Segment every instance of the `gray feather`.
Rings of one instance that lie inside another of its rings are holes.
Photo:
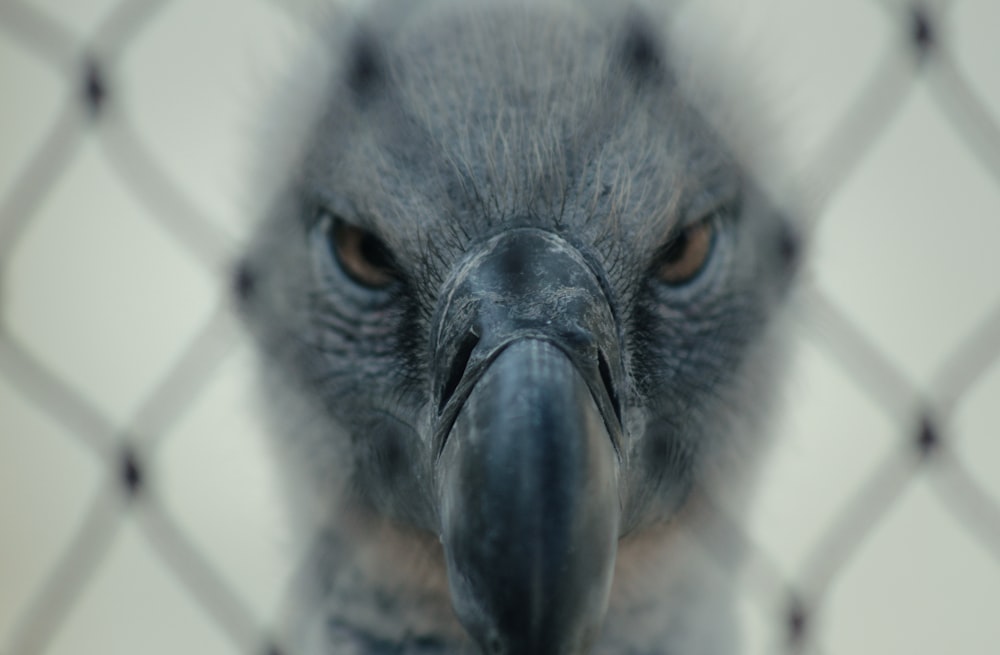
[[[298,528],[311,547],[303,578],[300,632],[306,653],[478,653],[452,612],[443,554],[436,530],[440,518],[426,428],[435,415],[430,367],[432,323],[443,291],[477,245],[513,226],[554,232],[585,254],[606,277],[611,307],[621,325],[625,374],[623,423],[629,435],[621,538],[607,617],[594,652],[706,655],[734,652],[730,606],[738,547],[719,535],[725,523],[714,511],[718,496],[746,495],[763,445],[764,421],[781,359],[781,311],[795,266],[795,228],[760,188],[739,152],[686,84],[658,22],[630,4],[458,1],[373,4],[350,30],[330,30],[327,76],[301,83],[320,86],[303,144],[239,270],[241,309],[260,347],[274,420],[275,448],[287,472]],[[359,289],[344,277],[319,226],[332,214],[375,235],[392,255],[399,282],[386,290]],[[677,289],[653,279],[663,248],[689,225],[717,214],[719,223],[712,258],[698,279]]]

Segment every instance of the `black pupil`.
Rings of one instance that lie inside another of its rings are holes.
[[[377,238],[370,234],[365,234],[361,239],[359,246],[363,259],[374,267],[383,270],[388,270],[392,268],[391,258],[386,248]]]
[[[671,241],[664,252],[662,259],[663,264],[669,265],[674,264],[682,259],[688,246],[689,238],[688,230],[684,230]]]

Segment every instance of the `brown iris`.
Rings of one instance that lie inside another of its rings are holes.
[[[681,285],[695,278],[704,267],[712,248],[716,230],[715,222],[711,220],[703,220],[687,227],[675,236],[662,253],[658,262],[657,276],[663,282],[669,285]]]
[[[391,254],[385,245],[370,232],[348,224],[335,218],[327,228],[331,247],[339,264],[345,273],[360,285],[374,289],[382,289],[388,287],[396,278]]]

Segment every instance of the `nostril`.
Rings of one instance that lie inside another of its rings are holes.
[[[622,420],[621,413],[621,409],[608,362],[603,350],[599,348],[598,353],[599,372],[606,391],[612,403],[613,409],[620,424]]]
[[[491,630],[486,639],[486,650],[489,655],[504,655],[504,650],[503,645],[499,636],[495,630]]]
[[[438,413],[440,414],[450,399],[454,394],[465,373],[472,354],[479,341],[479,336],[470,330],[459,344],[457,350],[450,366],[439,404]]]

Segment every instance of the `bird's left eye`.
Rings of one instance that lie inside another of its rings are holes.
[[[713,248],[717,226],[714,220],[707,218],[687,227],[673,238],[660,255],[656,272],[658,279],[671,286],[682,285],[694,279],[704,268]]]
[[[396,272],[391,253],[382,241],[368,231],[349,224],[338,218],[326,217],[322,225],[327,237],[330,249],[341,269],[355,282],[365,287],[373,289],[383,289],[391,285],[396,280]]]

